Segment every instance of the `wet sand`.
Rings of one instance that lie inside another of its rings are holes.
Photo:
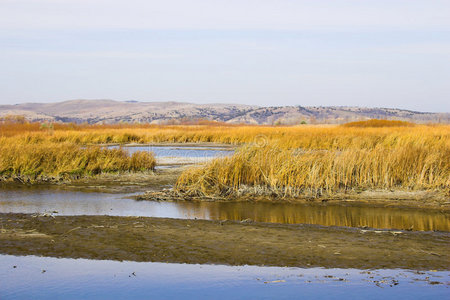
[[[183,263],[309,267],[376,269],[393,268],[424,270],[450,270],[450,234],[439,232],[416,232],[378,231],[365,229],[304,225],[278,224],[230,221],[185,220],[158,218],[95,216],[37,216],[21,214],[0,214],[0,253],[16,255],[38,255],[54,257],[141,261]]]

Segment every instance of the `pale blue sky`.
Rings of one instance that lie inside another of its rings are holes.
[[[309,1],[291,0],[176,0],[154,1],[134,0],[122,1],[88,0],[0,0],[0,104],[11,104],[24,102],[51,102],[72,99],[106,99],[152,101],[186,101],[200,103],[222,102],[267,105],[349,105],[376,107],[394,107],[425,111],[450,112],[450,1],[418,0],[313,0]]]

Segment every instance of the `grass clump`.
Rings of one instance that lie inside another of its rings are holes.
[[[372,119],[364,121],[359,121],[346,123],[340,126],[347,127],[361,127],[359,128],[373,127],[377,128],[378,127],[411,127],[415,126],[415,124],[410,122],[395,120],[375,119]]]
[[[347,149],[342,151],[285,149],[270,144],[264,147],[248,146],[243,148],[231,157],[217,159],[203,166],[189,169],[180,176],[174,188],[179,192],[193,196],[233,196],[245,194],[271,194],[283,197],[311,196],[315,197],[331,195],[337,192],[345,192],[351,190],[393,189],[420,190],[439,190],[450,196],[450,148],[443,147],[437,151],[430,152],[428,147],[420,145],[406,148],[398,147],[389,149],[380,145],[371,149]]]
[[[10,139],[4,139],[0,141],[0,174],[5,178],[19,178],[26,177],[32,180],[38,180],[39,178],[54,177],[66,178],[82,176],[89,176],[103,173],[129,171],[138,171],[153,170],[155,166],[155,159],[152,153],[144,152],[136,152],[131,155],[126,151],[122,149],[110,149],[102,148],[97,146],[85,147],[68,143],[45,143],[41,144],[11,143]]]

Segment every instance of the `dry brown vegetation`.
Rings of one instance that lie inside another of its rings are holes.
[[[264,195],[269,194],[285,197],[309,196],[313,197],[330,196],[337,192],[342,192],[353,190],[391,189],[424,190],[439,190],[450,196],[450,151],[448,147],[430,153],[428,148],[420,145],[409,147],[398,147],[392,148],[376,147],[372,149],[348,149],[341,151],[323,151],[311,150],[303,151],[282,149],[272,145],[262,147],[253,146],[241,148],[234,156],[218,159],[204,166],[189,169],[180,176],[176,185],[177,190],[186,194],[194,196],[234,196],[244,194]]]
[[[231,144],[235,145],[257,143],[261,145],[270,143],[282,148],[323,149],[341,150],[350,148],[363,149],[370,149],[377,146],[390,147],[399,147],[422,144],[433,148],[436,144],[449,143],[450,125],[437,125],[433,126],[419,125],[412,127],[383,127],[379,128],[369,127],[365,128],[333,126],[309,125],[287,127],[279,126],[232,126],[192,125],[168,126],[144,124],[140,125],[85,125],[63,124],[44,125],[36,123],[30,124],[0,124],[0,137],[14,137],[14,140],[27,143],[60,143],[65,142],[83,145],[113,143],[178,143],[191,142],[196,143],[207,142]]]
[[[360,121],[346,123],[341,126],[345,127],[410,127],[415,126],[415,124],[410,122],[394,120],[390,120],[370,119],[372,120]]]
[[[127,151],[120,149],[107,149],[96,146],[84,147],[68,143],[45,143],[37,144],[19,143],[15,142],[10,139],[0,138],[0,175],[5,179],[14,178],[20,181],[25,178],[29,181],[36,181],[45,180],[50,177],[69,178],[103,173],[129,171],[140,171],[153,170],[155,166],[155,159],[151,153],[145,152],[138,152],[134,153],[130,156]]]
[[[334,127],[284,128],[277,132],[275,128],[263,129],[272,134],[257,136],[256,143],[243,148],[232,157],[218,159],[203,166],[189,169],[180,176],[175,188],[182,193],[197,196],[227,195],[232,196],[244,194],[271,194],[284,197],[310,196],[314,197],[327,196],[340,192],[381,189],[406,190],[433,190],[442,192],[446,197],[450,196],[450,126],[420,126],[411,127],[398,127],[376,128],[369,126],[360,128],[346,127]]]
[[[8,123],[0,124],[0,144],[5,150],[12,149],[14,144],[19,144],[29,151],[50,145],[68,144],[73,146],[110,143],[118,143],[209,142],[242,145],[246,145],[232,157],[220,159],[200,167],[191,169],[182,174],[176,186],[179,191],[194,194],[235,194],[248,187],[284,196],[329,194],[338,191],[372,189],[404,189],[408,190],[429,189],[442,191],[449,195],[450,189],[450,125],[433,125],[395,126],[389,121],[380,122],[386,125],[381,127],[367,126],[375,121],[369,121],[360,126],[313,126],[309,125],[288,127],[259,126],[189,125],[170,126],[154,125],[118,125],[26,124]],[[101,169],[108,170],[108,166]]]

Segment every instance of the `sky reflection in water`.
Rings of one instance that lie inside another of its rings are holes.
[[[450,272],[436,272],[430,271],[417,273],[405,270],[379,270],[331,269],[313,268],[309,269],[247,266],[201,265],[105,261],[79,259],[61,259],[30,256],[20,257],[5,255],[0,255],[0,299],[50,299],[54,298],[75,299],[192,299],[278,299],[318,298],[338,299],[343,297],[373,299],[398,299],[427,298],[442,299],[448,296],[448,283]]]

